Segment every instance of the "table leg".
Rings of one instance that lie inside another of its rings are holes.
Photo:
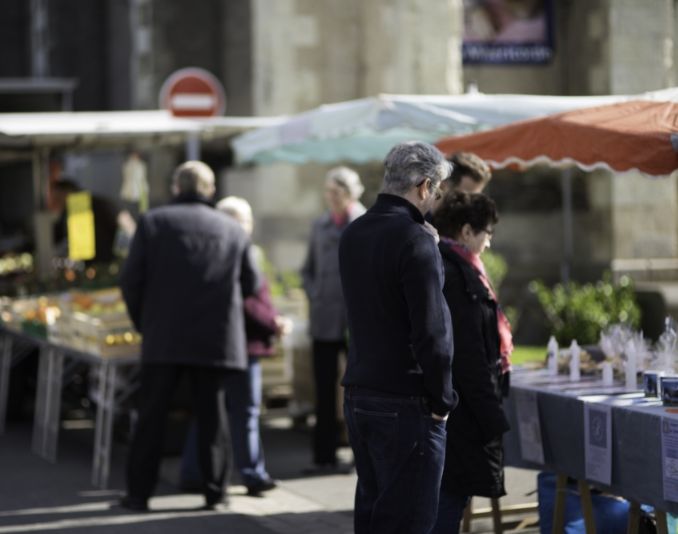
[[[493,523],[493,530],[494,534],[503,534],[502,517],[501,510],[498,498],[491,498],[491,507]]]
[[[595,518],[593,512],[593,508],[590,489],[585,480],[578,480],[578,487],[580,495],[580,500],[585,524],[586,534],[595,534],[596,532]]]
[[[44,450],[43,446],[44,442],[46,409],[45,408],[48,385],[49,365],[51,348],[43,345],[40,349],[36,391],[32,440],[32,451],[40,456],[44,456]]]
[[[95,446],[92,479],[94,485],[102,489],[107,487],[110,470],[110,460],[112,448],[113,426],[115,411],[115,399],[117,375],[117,367],[105,361],[100,364],[99,375],[99,385],[97,415],[97,419],[95,427]]]
[[[472,517],[472,511],[473,501],[472,496],[468,502],[467,506],[465,507],[462,520],[461,531],[465,533],[470,532],[470,529]]]
[[[628,517],[627,528],[627,534],[637,534],[640,524],[640,504],[635,501],[630,501],[629,513]]]
[[[657,534],[668,534],[668,528],[666,512],[661,510],[655,510],[655,515],[657,531]]]
[[[567,476],[563,474],[557,474],[556,492],[554,506],[552,533],[555,534],[561,534],[564,532],[565,510],[567,491]]]
[[[5,428],[8,396],[9,394],[9,384],[11,367],[12,351],[12,338],[8,335],[0,336],[0,425],[0,435],[4,434]]]
[[[106,393],[106,379],[107,365],[103,362],[99,364],[98,372],[97,397],[97,406],[95,424],[94,454],[93,459],[92,484],[100,488],[101,482],[102,448],[104,419],[104,400]]]
[[[46,412],[47,410],[45,441],[45,458],[52,462],[56,461],[58,445],[58,438],[60,426],[61,392],[62,393],[64,354],[61,350],[56,349],[52,351],[50,375],[48,378],[50,385],[48,389]]]

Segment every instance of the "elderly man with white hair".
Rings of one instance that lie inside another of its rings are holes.
[[[225,399],[229,419],[234,461],[242,482],[246,486],[248,495],[257,496],[276,487],[277,483],[269,474],[266,468],[259,421],[262,399],[262,372],[261,359],[273,356],[275,352],[274,339],[292,330],[292,322],[278,313],[273,304],[268,282],[262,274],[258,291],[245,299],[244,306],[248,361],[247,370],[229,372],[226,377]],[[217,202],[217,209],[238,222],[249,237],[253,233],[254,223],[251,206],[244,198],[229,196]],[[193,424],[187,438],[182,464],[182,486],[192,489],[199,481],[198,460],[195,447],[197,433]],[[253,258],[258,270],[262,272],[263,252],[259,247],[252,245]]]
[[[206,508],[213,508],[223,501],[227,457],[216,453],[223,450],[226,425],[224,403],[224,380],[229,370],[245,370],[248,365],[243,312],[243,298],[255,293],[258,288],[258,276],[250,258],[248,237],[237,222],[214,209],[211,203],[215,190],[213,171],[202,162],[190,161],[179,166],[173,176],[173,203],[152,209],[141,217],[119,282],[132,322],[143,336],[139,396],[139,411],[127,463],[127,493],[120,503],[123,508],[145,512],[156,485],[161,457],[166,414],[181,377],[186,374],[190,382],[194,412],[198,426],[198,453]]]
[[[310,303],[310,332],[313,342],[313,372],[315,388],[315,410],[316,420],[313,436],[313,466],[305,471],[310,474],[348,470],[338,463],[337,453],[338,441],[337,394],[339,354],[346,351],[347,322],[339,272],[338,247],[342,233],[348,225],[365,212],[365,207],[358,201],[364,189],[358,174],[351,169],[342,166],[331,169],[326,175],[325,186],[325,200],[328,210],[313,223],[306,259],[301,271],[304,288]]]

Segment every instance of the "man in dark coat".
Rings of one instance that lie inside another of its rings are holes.
[[[441,181],[449,176],[450,166],[436,148],[424,143],[399,143],[386,157],[383,189],[374,206],[345,230],[339,248],[340,274],[347,308],[350,337],[347,369],[342,383],[346,388],[344,409],[358,474],[354,517],[356,533],[427,533],[435,522],[446,440],[445,419],[456,403],[451,374],[453,352],[450,315],[442,293],[443,269],[434,233],[425,222],[423,214],[430,210]]]
[[[243,312],[243,296],[250,296],[257,288],[257,275],[250,259],[248,238],[238,223],[215,210],[209,203],[215,191],[213,173],[204,163],[192,161],[180,165],[173,176],[175,199],[172,204],[151,210],[140,219],[120,280],[122,292],[131,318],[143,337],[139,415],[127,463],[127,495],[120,501],[123,507],[145,511],[157,480],[163,442],[163,431],[167,409],[181,375],[186,374],[190,380],[195,414],[198,425],[198,451],[207,507],[213,507],[223,499],[226,458],[216,458],[213,451],[224,450],[222,439],[226,425],[224,405],[224,378],[229,369],[243,370],[248,367]]]

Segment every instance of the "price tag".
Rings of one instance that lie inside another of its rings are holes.
[[[68,235],[69,257],[71,260],[78,261],[88,260],[95,257],[95,239],[94,216],[91,207],[91,195],[87,192],[79,192],[68,195],[67,200],[67,225]]]

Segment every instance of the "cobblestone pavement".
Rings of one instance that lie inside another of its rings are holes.
[[[57,463],[51,464],[30,452],[31,431],[29,422],[9,424],[5,435],[0,436],[0,534],[26,532],[85,533],[123,533],[134,532],[174,534],[180,533],[294,534],[318,533],[341,534],[352,532],[352,506],[356,475],[304,477],[301,470],[308,465],[310,436],[308,430],[295,430],[287,417],[273,417],[266,420],[263,436],[269,469],[272,475],[281,481],[279,487],[259,498],[246,496],[244,487],[235,485],[229,488],[230,502],[227,508],[209,512],[197,510],[203,504],[201,496],[181,493],[176,488],[178,458],[169,458],[164,463],[157,495],[151,500],[149,513],[132,513],[111,507],[122,493],[125,446],[117,443],[114,449],[110,486],[110,490],[95,490],[90,483],[92,444],[92,429],[85,423],[61,431]],[[535,498],[523,495],[534,488],[534,472],[512,470],[509,474],[509,496],[507,502],[526,502]],[[472,523],[472,532],[491,532],[489,519],[478,519]],[[344,447],[340,452],[345,460],[350,460],[350,450]],[[483,501],[477,501],[476,507],[488,506]],[[530,528],[521,532],[537,532]]]

